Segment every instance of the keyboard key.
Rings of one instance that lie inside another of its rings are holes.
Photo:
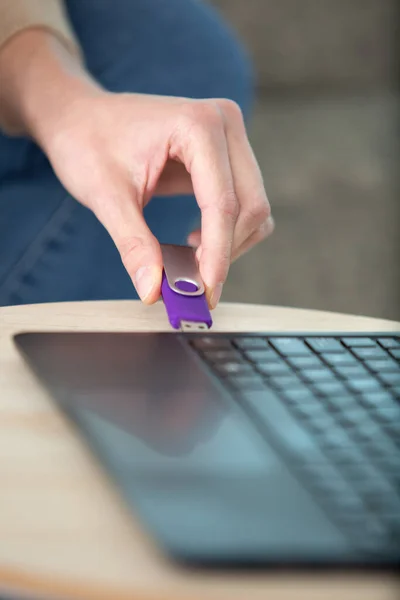
[[[328,412],[324,412],[324,414],[318,415],[320,414],[310,415],[308,421],[310,427],[317,433],[324,437],[327,432],[331,431],[337,427],[337,425],[332,416]]]
[[[335,367],[344,365],[348,365],[353,366],[358,365],[357,359],[349,352],[334,353],[328,354],[322,353],[321,355],[324,360],[330,365]]]
[[[400,365],[394,360],[390,358],[379,360],[371,359],[373,360],[365,360],[365,364],[369,367],[368,368],[377,373],[382,371],[387,372],[387,371],[392,372],[398,372],[400,375]]]
[[[396,445],[400,447],[400,420],[392,420],[390,421],[383,421],[383,423],[386,427],[386,430],[388,434]],[[400,463],[400,454],[399,456],[399,465]]]
[[[329,451],[329,456],[334,463],[341,469],[344,475],[346,474],[345,468],[349,465],[355,465],[360,464],[360,465],[364,464],[365,458],[362,454],[361,446],[354,446],[354,440],[351,440],[351,443],[347,445],[333,449]]]
[[[383,358],[381,359],[387,358],[387,354],[385,350],[377,346],[376,347],[366,348],[352,348],[352,352],[360,359],[378,359]]]
[[[288,375],[292,372],[289,366],[283,362],[271,362],[269,363],[258,363],[256,366],[257,370],[264,375],[268,376],[275,375]]]
[[[390,483],[388,479],[383,486],[376,485],[372,486],[362,494],[363,499],[370,510],[377,513],[377,516],[386,522],[385,516],[390,517],[390,521],[395,518],[400,519],[400,502],[396,497],[393,486]]]
[[[315,440],[296,418],[295,419],[277,395],[269,391],[267,397],[261,392],[246,392],[241,395],[242,405],[249,407],[256,414],[258,419],[264,422],[286,448],[291,451],[297,460],[304,459],[322,462],[324,458]]]
[[[391,445],[391,450],[386,453],[381,453],[376,456],[374,456],[374,460],[379,467],[379,468],[383,470],[387,476],[391,479],[394,475],[399,474],[399,465],[400,457],[399,452],[392,452],[393,448]]]
[[[346,473],[360,493],[370,492],[372,491],[383,494],[391,491],[391,486],[385,477],[381,475],[379,471],[369,462],[365,461],[363,464],[349,465],[346,469]]]
[[[244,375],[230,376],[228,379],[228,383],[237,390],[260,390],[267,389],[266,385],[264,381],[261,377],[256,374],[249,375]]]
[[[369,374],[368,370],[364,366],[360,364],[355,364],[355,366],[350,366],[342,365],[344,366],[339,365],[334,367],[335,372],[342,377],[346,379],[361,378]]]
[[[367,419],[367,413],[361,406],[354,405],[344,410],[339,413],[335,413],[335,415],[340,422],[346,427],[352,427],[361,426],[361,423]]]
[[[381,423],[375,419],[367,417],[363,422],[358,424],[353,431],[355,436],[356,436],[365,443],[369,440],[375,444],[379,444],[381,439],[388,439],[388,436],[386,435]]]
[[[323,381],[319,382],[314,382],[313,387],[321,394],[326,396],[330,396],[334,395],[335,396],[343,394],[344,395],[348,395],[348,391],[344,384],[339,381]]]
[[[380,492],[372,483],[369,487],[365,485],[366,491],[360,490],[360,494],[368,511],[374,513],[376,517],[382,521],[383,525],[385,525],[385,520],[381,518],[384,516],[385,496],[394,496],[393,490],[388,489],[387,493]]]
[[[398,468],[399,458],[399,454],[397,454],[397,469],[394,471],[393,469],[389,474],[386,470],[386,473],[395,489],[400,497],[400,473]]]
[[[288,362],[296,369],[311,368],[315,368],[321,366],[323,364],[319,357],[311,355],[310,356],[306,355],[307,356],[291,356],[287,358]]]
[[[385,496],[393,496],[393,489],[389,481],[373,468],[363,464],[363,467],[355,470],[352,474],[352,482],[357,491],[364,501],[366,505],[375,510],[379,509],[379,504],[383,503]]]
[[[302,383],[299,378],[295,375],[284,375],[280,376],[273,376],[269,378],[269,382],[280,389],[285,390],[291,388],[297,388],[302,386]]]
[[[234,344],[241,349],[245,350],[246,349],[266,349],[269,347],[267,342],[264,338],[255,336],[253,337],[239,337],[234,339]]]
[[[222,376],[227,376],[233,374],[244,374],[253,372],[251,365],[247,363],[239,361],[232,361],[230,362],[222,363],[218,363],[214,365],[214,369]]]
[[[357,437],[359,442],[365,445],[368,445],[374,448],[381,446],[382,443],[386,444],[386,440],[389,440],[388,436],[386,436],[381,427],[374,421],[370,419],[366,419],[363,423],[354,423],[352,432]]]
[[[193,338],[190,343],[194,347],[199,350],[210,349],[232,349],[232,346],[229,340],[224,337],[220,337],[217,335],[213,336],[201,337],[200,336]]]
[[[320,441],[321,447],[330,451],[334,451],[340,448],[347,448],[350,446],[354,445],[354,443],[346,432],[340,428],[336,426],[332,431],[327,431]]]
[[[392,348],[394,349],[389,349],[389,352],[395,359],[400,360],[400,348]]]
[[[365,550],[378,550],[381,548],[386,549],[388,542],[388,533],[385,526],[378,519],[374,519],[368,514],[364,514],[364,518],[361,526],[359,529],[359,536],[356,542]]]
[[[299,403],[314,402],[316,401],[316,395],[309,389],[304,386],[299,385],[291,389],[284,389],[283,392],[285,398],[291,403],[295,404]]]
[[[389,433],[392,440],[397,447],[399,450],[400,448],[400,434],[398,430],[395,431],[389,430]],[[396,489],[398,489],[400,495],[400,474],[398,474],[398,481],[396,484]],[[400,461],[400,456],[399,458],[399,463]]]
[[[270,341],[271,345],[283,355],[286,356],[295,356],[299,355],[304,356],[313,356],[311,351],[306,345],[302,339],[296,338],[271,338]]]
[[[314,351],[319,353],[336,352],[343,352],[344,349],[342,344],[334,338],[326,337],[312,337],[310,338],[305,338],[308,344]]]
[[[382,424],[385,430],[392,442],[397,448],[398,458],[398,463],[400,466],[400,420],[382,421]],[[398,485],[399,497],[400,495],[400,467],[397,472],[398,480]]]
[[[354,428],[352,431],[355,435],[365,443],[371,440],[374,444],[379,442],[379,440],[386,437],[382,429],[378,423],[374,420],[367,417],[363,421],[358,423],[354,423]]]
[[[364,514],[365,510],[364,504],[357,494],[353,492],[349,493],[347,489],[347,493],[335,495],[334,500],[334,505],[336,510],[340,511],[341,515],[345,514],[347,519],[350,518],[354,521],[354,516],[358,517]]]
[[[253,362],[257,363],[261,362],[263,363],[269,361],[276,361],[282,358],[271,348],[262,349],[246,350],[244,353],[247,359]]]
[[[391,487],[388,493],[382,493],[379,498],[379,507],[381,515],[384,518],[385,515],[390,515],[392,518],[397,515],[397,519],[400,520],[400,497],[389,492],[392,491],[393,493],[393,488]],[[390,484],[388,479],[389,486]]]
[[[393,405],[394,401],[392,395],[388,391],[383,390],[376,392],[371,392],[362,394],[361,398],[360,398],[363,403],[369,408],[373,409],[380,406],[389,407]]]
[[[328,396],[327,399],[332,410],[337,411],[343,411],[348,409],[357,407],[357,403],[355,399],[352,395],[348,394],[349,395]]]
[[[393,423],[395,426],[397,422],[400,426],[400,405],[393,404],[392,406],[376,406],[372,415],[387,423]],[[399,468],[400,470],[400,463]]]
[[[329,381],[334,382],[336,379],[332,372],[326,368],[322,368],[318,369],[305,369],[301,371],[301,375],[308,381],[314,383],[314,382]]]
[[[365,337],[361,336],[359,337],[355,336],[353,337],[349,337],[341,338],[341,340],[346,346],[351,347],[376,347],[376,341],[369,337]]]
[[[396,398],[400,399],[400,385],[396,385],[391,387],[391,391],[394,395]]]
[[[378,373],[380,379],[386,384],[392,386],[396,385],[400,385],[400,372],[395,373],[397,372],[389,373],[384,372],[382,373]]]
[[[350,487],[343,477],[339,473],[336,478],[326,470],[325,477],[320,479],[316,482],[316,486],[319,492],[329,496],[326,500],[334,505],[337,510],[339,507],[343,510],[345,506],[346,511],[353,510],[353,511],[362,510],[363,504],[352,491]]]
[[[228,349],[214,350],[204,350],[203,355],[208,361],[213,362],[224,362],[237,361],[241,359],[241,356],[239,352],[232,348]]]
[[[306,402],[302,403],[300,402],[293,406],[293,408],[300,417],[304,419],[308,419],[312,418],[321,417],[326,413],[326,409],[318,400],[313,402]]]
[[[374,436],[367,439],[363,439],[362,441],[365,445],[368,441],[369,450],[372,454],[374,462],[378,463],[384,459],[386,461],[395,461],[396,465],[396,471],[398,474],[399,468],[399,460],[400,458],[398,450],[392,439],[388,436],[383,435],[379,435],[376,437]]]
[[[390,337],[386,338],[378,338],[378,343],[379,341],[380,345],[387,349],[394,348],[400,348],[400,340],[396,338]]]
[[[324,496],[328,496],[327,500],[336,504],[336,500],[347,496],[355,495],[348,483],[337,468],[333,464],[326,462],[319,463],[313,463],[302,466],[302,470],[308,477],[310,483],[315,490]]]
[[[323,482],[328,479],[336,480],[341,481],[341,487],[348,487],[345,480],[341,475],[339,470],[329,461],[325,459],[317,462],[315,461],[308,461],[301,465],[301,471],[308,474],[308,475],[313,477],[314,483]]]
[[[376,390],[378,391],[382,389],[381,385],[374,377],[367,377],[361,378],[353,378],[348,380],[347,384],[353,391],[358,392],[363,392],[363,393],[372,391]]]
[[[398,548],[398,541],[400,538],[400,514],[398,511],[395,513],[391,513],[387,510],[380,510],[380,516],[388,531],[392,542],[394,546]]]
[[[345,435],[347,435],[347,440],[342,445],[330,450],[330,456],[334,462],[338,464],[343,471],[349,466],[353,468],[357,467],[357,465],[361,465],[365,463],[366,458],[361,452],[360,448],[356,446],[354,440],[348,435],[344,432]]]

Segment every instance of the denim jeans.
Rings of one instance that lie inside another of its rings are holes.
[[[236,101],[247,115],[252,97],[252,73],[246,56],[230,30],[210,7],[197,0],[65,0],[67,11],[84,53],[87,68],[103,86],[112,91],[185,96],[194,98],[225,97]],[[72,198],[57,179],[47,159],[33,142],[24,138],[12,138],[0,134],[0,306],[43,302],[106,299],[128,299],[137,297],[132,282],[124,269],[117,251],[109,235],[92,213]],[[194,197],[182,197],[153,198],[145,211],[147,223],[160,242],[183,243],[200,216]]]

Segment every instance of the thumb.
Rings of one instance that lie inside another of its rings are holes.
[[[146,224],[139,228],[136,222],[135,232],[127,239],[122,243],[117,243],[117,247],[120,253],[122,261],[136,288],[138,295],[145,304],[152,304],[159,299],[161,291],[162,270],[163,266],[161,251],[158,242],[151,233]]]
[[[160,245],[148,227],[141,210],[136,202],[132,199],[131,195],[116,198],[114,193],[113,198],[101,204],[100,214],[96,214],[111,236],[120,254],[123,263],[142,301],[147,304],[152,304],[158,300],[160,295],[163,265],[162,255]]]

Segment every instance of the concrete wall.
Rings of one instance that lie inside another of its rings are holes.
[[[269,88],[295,86],[314,88],[324,87],[361,89],[391,86],[397,79],[397,59],[396,44],[398,3],[394,0],[210,0],[228,19],[241,35],[253,56],[259,77],[259,86]]]

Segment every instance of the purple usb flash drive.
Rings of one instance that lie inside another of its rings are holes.
[[[181,329],[185,331],[192,331],[209,329],[212,325],[212,320],[205,295],[204,285],[200,277],[194,252],[192,248],[184,246],[168,245],[161,245],[162,250],[164,267],[161,291],[162,296],[170,323],[174,329]]]

